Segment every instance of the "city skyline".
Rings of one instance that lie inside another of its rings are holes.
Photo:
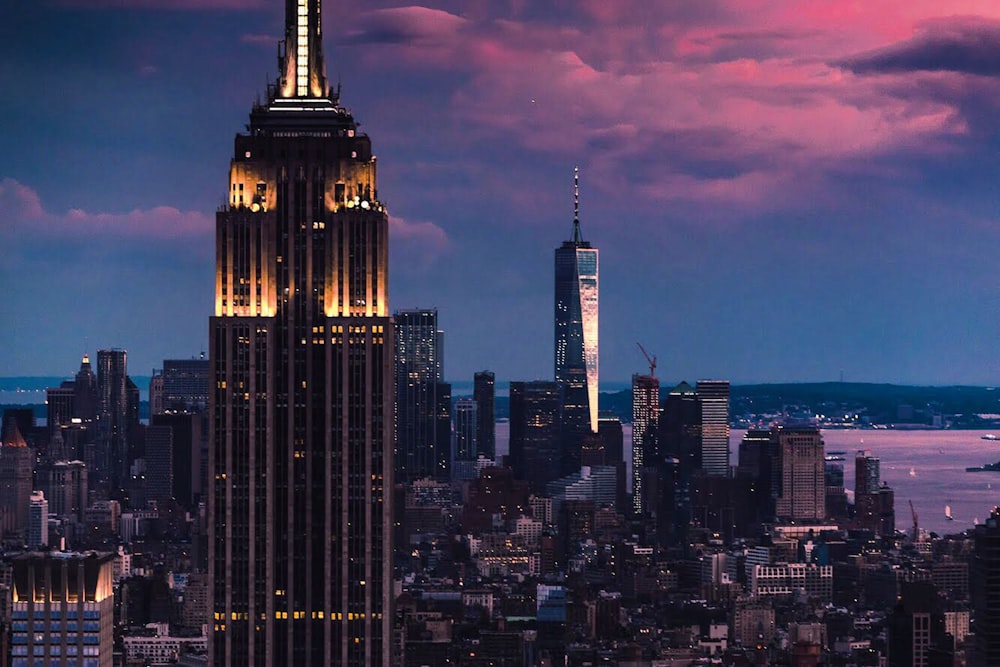
[[[641,339],[659,358],[664,377],[727,377],[735,382],[833,380],[993,384],[1000,367],[993,340],[1000,321],[992,262],[1000,244],[991,176],[996,170],[1000,8],[969,2],[870,3],[849,9],[824,1],[804,12],[784,1],[748,17],[733,0],[686,8],[590,3],[515,8],[461,5],[326,7],[341,16],[324,43],[331,73],[379,143],[383,185],[391,196],[393,303],[400,308],[435,305],[450,336],[448,379],[468,378],[484,366],[509,379],[549,377],[550,249],[563,238],[570,215],[565,175],[574,163],[581,166],[587,235],[604,253],[602,376],[621,382],[644,367],[633,343]],[[149,0],[126,12],[103,0],[67,0],[10,8],[11,39],[1,46],[3,83],[20,94],[0,102],[0,204],[6,217],[0,240],[9,251],[0,279],[9,288],[0,375],[60,375],[87,349],[122,347],[136,370],[208,349],[204,316],[211,312],[212,218],[224,183],[215,168],[273,64],[281,20],[262,2],[165,3]],[[60,103],[43,109],[27,100],[44,99],[58,89]],[[512,313],[536,327],[506,327]]]

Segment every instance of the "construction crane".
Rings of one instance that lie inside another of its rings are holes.
[[[918,515],[911,500],[910,499],[909,504],[911,510],[913,525],[913,530],[912,541],[915,543],[919,541]]]
[[[649,365],[650,371],[649,376],[655,378],[655,371],[657,364],[657,358],[650,355],[640,342],[636,342],[640,350],[645,357]]]

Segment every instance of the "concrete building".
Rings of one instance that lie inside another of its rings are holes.
[[[112,581],[112,555],[93,553],[35,553],[16,556],[13,562],[12,643],[11,667],[28,667],[32,665],[71,664],[87,667],[112,667],[114,605]]]

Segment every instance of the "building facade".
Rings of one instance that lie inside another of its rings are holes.
[[[564,430],[570,443],[581,436],[598,430],[598,391],[599,251],[581,238],[578,199],[578,171],[574,172],[574,209],[573,237],[555,250],[555,344],[555,381],[561,385],[563,393]]]
[[[645,464],[645,453],[655,447],[653,441],[658,427],[659,405],[659,382],[655,376],[633,374],[632,381],[632,479],[633,509],[637,514],[646,510],[644,499],[642,474]]]
[[[11,662],[12,667],[71,664],[83,667],[112,667],[114,607],[111,554],[45,553],[35,552],[16,557],[13,562]]]
[[[708,476],[729,477],[729,462],[730,458],[729,439],[730,434],[729,407],[730,383],[723,380],[699,380],[696,384],[696,392],[701,408],[701,467]]]
[[[473,398],[477,406],[477,441],[479,452],[489,459],[495,459],[496,455],[495,440],[495,373],[485,370],[480,372],[476,372],[474,376],[474,383]]]
[[[565,466],[560,439],[561,427],[561,410],[562,400],[560,386],[552,381],[510,382],[510,446],[509,453],[510,465],[516,479],[527,481],[534,492],[542,492],[546,483],[560,477]]]
[[[217,215],[216,312],[210,323],[209,571],[212,617],[208,643],[214,665],[389,665],[391,644],[391,492],[393,481],[393,327],[388,308],[388,215],[379,198],[372,144],[327,82],[322,52],[320,0],[287,0],[279,79],[268,87],[266,101],[254,105],[247,133],[236,135],[226,205]]]
[[[394,312],[395,332],[396,444],[395,468],[398,481],[406,482],[427,477],[442,480],[449,479],[450,461],[450,386],[443,382],[443,333],[438,326],[438,314],[436,309],[414,309]]]
[[[819,429],[815,427],[782,426],[772,430],[780,463],[780,490],[776,499],[775,513],[779,520],[792,521],[812,521],[825,519],[824,443]]]

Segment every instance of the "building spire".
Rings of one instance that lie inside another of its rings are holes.
[[[286,0],[286,26],[280,79],[277,94],[279,98],[328,98],[330,90],[327,82],[322,50],[322,15],[321,0]]]
[[[578,243],[582,242],[582,237],[580,228],[579,211],[579,166],[574,167],[574,217],[573,242]]]

